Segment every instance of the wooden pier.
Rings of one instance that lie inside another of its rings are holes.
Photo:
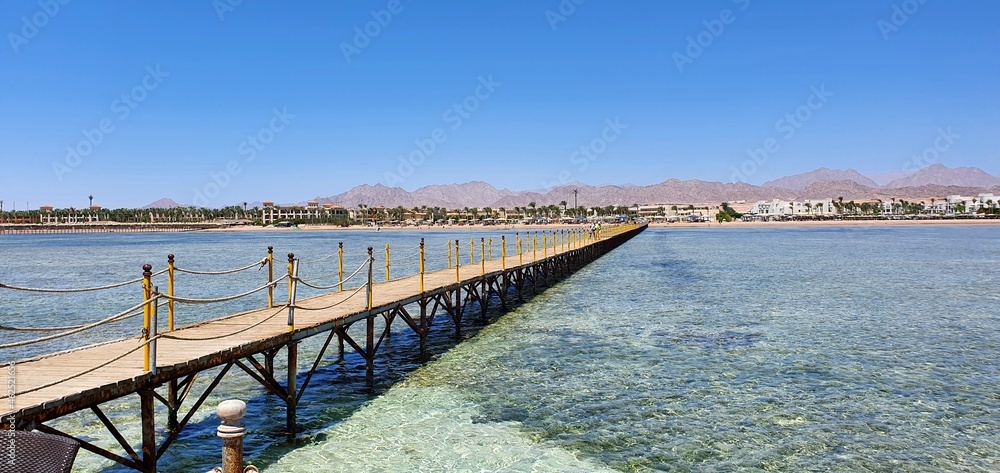
[[[156,472],[158,460],[227,373],[243,371],[286,404],[286,431],[293,435],[296,430],[296,408],[330,345],[335,342],[341,354],[349,346],[365,360],[367,379],[372,382],[378,349],[395,321],[403,321],[420,339],[421,352],[436,316],[445,313],[458,334],[468,310],[478,310],[483,316],[492,305],[506,310],[508,305],[526,298],[602,256],[645,229],[644,224],[604,228],[602,238],[595,238],[583,231],[563,233],[562,241],[550,247],[519,251],[488,260],[484,254],[477,262],[373,284],[373,257],[359,270],[368,283],[296,301],[294,285],[288,284],[288,299],[271,307],[239,313],[159,333],[156,313],[162,295],[153,293],[145,317],[152,317],[152,327],[139,336],[18,361],[0,372],[0,382],[11,388],[0,400],[3,429],[36,430],[73,438],[72,433],[55,430],[45,422],[79,411],[90,410],[118,441],[122,451],[112,452],[79,438],[82,448],[141,472]],[[133,394],[138,394],[142,436],[135,449],[101,409],[101,404]],[[325,336],[325,341],[307,373],[298,373],[298,342],[313,336]],[[202,371],[221,367],[198,400],[186,397]],[[275,371],[275,358],[284,352],[287,360],[285,373]],[[297,260],[289,254],[289,280],[296,281]],[[364,324],[364,336],[355,338],[347,332],[355,324]],[[154,413],[157,402],[167,407],[166,419],[156,419]],[[165,438],[157,438],[157,425],[167,427]]]

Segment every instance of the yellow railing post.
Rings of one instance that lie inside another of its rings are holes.
[[[274,280],[274,267],[273,246],[268,246],[268,253],[267,257],[268,269],[268,280],[269,284],[268,289],[268,308],[274,308],[274,292],[273,294],[274,287],[272,284]]]
[[[469,253],[469,263],[470,265],[474,264],[474,251],[475,247],[474,242],[474,237],[470,238]]]
[[[548,234],[547,232],[543,232],[543,259],[547,258],[548,248]]]
[[[142,338],[144,342],[143,350],[144,354],[144,371],[150,371],[150,348],[149,344],[150,334],[150,326],[152,309],[149,302],[152,297],[152,287],[151,283],[152,271],[152,267],[149,263],[142,266],[143,272],[143,284],[142,282],[144,304],[143,309],[143,323]]]
[[[533,249],[533,256],[532,261],[537,261],[537,257],[538,237],[538,232],[536,231],[534,235],[532,243]]]
[[[344,257],[343,242],[339,242],[338,247],[338,290],[342,292],[343,290],[343,283],[344,261]]]
[[[485,243],[485,238],[481,238],[481,274],[485,276],[485,263],[486,259],[485,248],[486,244]]]
[[[515,243],[516,251],[518,255],[519,259],[519,265],[523,265],[523,248],[522,241],[518,232],[515,235]]]
[[[173,299],[175,292],[174,280],[175,276],[174,254],[168,254],[167,260],[168,264],[168,296],[169,298],[167,303],[168,309],[168,331],[173,331],[174,327],[175,305]]]
[[[455,239],[455,266],[456,282],[460,282],[460,249],[459,240]]]
[[[506,244],[505,235],[501,235],[501,252],[502,270],[506,270],[506,257],[507,256],[506,249]]]
[[[389,245],[388,242],[385,246],[385,281],[388,282],[390,281],[390,252]]]
[[[488,252],[487,254],[488,260],[492,261],[493,251],[492,243],[493,243],[492,237],[489,237],[487,242],[488,248]]]
[[[371,311],[373,307],[373,265],[374,261],[373,252],[373,247],[368,247],[368,260],[369,266],[367,288],[367,307],[368,311]]]
[[[294,312],[297,272],[297,261],[295,260],[294,253],[288,253],[288,318],[287,323],[289,332],[294,330]]]
[[[451,240],[448,240],[448,264],[447,268],[449,269],[453,266],[452,261],[453,254],[453,249]]]
[[[150,297],[154,299],[150,305],[150,319],[147,348],[149,353],[147,357],[147,371],[156,373],[156,357],[158,318],[158,308],[159,292],[158,287],[153,287]]]
[[[419,263],[420,279],[420,292],[423,293],[424,291],[425,260],[425,243],[424,238],[421,238],[419,251],[420,259]]]

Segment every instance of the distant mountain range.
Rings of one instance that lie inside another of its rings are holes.
[[[851,181],[865,187],[891,189],[929,185],[990,188],[1000,185],[1000,177],[993,176],[976,167],[965,167],[949,168],[941,164],[934,164],[909,174],[902,173],[884,174],[878,177],[895,176],[880,186],[872,177],[866,176],[852,169],[845,170],[832,170],[824,167],[810,172],[785,177],[772,181],[767,182],[762,186],[794,190],[802,190],[814,183],[825,181]]]
[[[875,181],[852,169],[844,170],[834,170],[823,167],[814,171],[785,177],[764,183],[763,186],[768,187],[795,190],[802,190],[817,182],[830,181],[851,181],[865,187],[876,188],[881,187]]]
[[[890,173],[877,176],[878,180],[885,182],[887,177],[893,178],[884,185],[879,185],[876,179],[853,170],[819,169],[770,181],[760,186],[740,182],[728,183],[673,179],[647,186],[623,185],[565,185],[542,191],[514,191],[496,188],[488,183],[478,181],[461,184],[435,185],[423,187],[411,192],[400,188],[381,185],[361,185],[341,194],[311,199],[323,203],[331,203],[354,208],[359,205],[409,208],[422,206],[456,208],[472,207],[513,208],[535,202],[538,206],[558,204],[565,200],[568,206],[574,206],[574,190],[578,190],[577,203],[583,207],[637,204],[686,204],[785,199],[815,199],[843,197],[847,200],[865,200],[899,198],[913,200],[936,198],[955,194],[968,196],[986,192],[1000,194],[1000,178],[973,167],[950,168],[936,164],[909,174]],[[143,208],[169,208],[183,205],[168,199],[162,199]],[[254,202],[250,207],[258,206],[260,202]]]

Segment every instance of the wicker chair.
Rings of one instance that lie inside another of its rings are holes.
[[[10,448],[9,437],[13,436],[13,449],[3,453],[0,468],[0,473],[70,473],[80,445],[77,441],[65,437],[32,431],[0,431],[0,446],[5,449]]]

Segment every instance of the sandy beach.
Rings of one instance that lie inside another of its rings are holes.
[[[833,220],[799,221],[745,222],[739,221],[720,223],[714,221],[701,223],[651,223],[650,228],[721,228],[782,227],[848,227],[871,226],[916,226],[939,225],[1000,225],[1000,219],[942,219],[938,220]]]
[[[914,226],[939,225],[1000,225],[1000,219],[942,219],[938,220],[844,220],[769,222],[746,222],[738,221],[722,223],[715,222],[689,223],[650,223],[650,228],[707,228],[800,227]],[[530,225],[519,224],[502,226],[498,225],[402,226],[385,226],[378,229],[369,226],[355,225],[347,227],[328,225],[302,224],[298,228],[290,227],[281,228],[275,227],[245,226],[228,227],[204,230],[214,232],[251,232],[328,231],[364,231],[368,232],[385,231],[389,232],[408,231],[548,231],[552,230],[589,228],[589,225],[562,224]]]

